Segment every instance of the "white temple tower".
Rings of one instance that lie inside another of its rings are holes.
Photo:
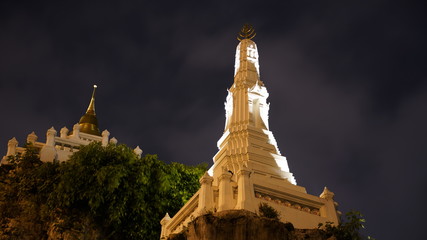
[[[334,194],[325,187],[320,197],[308,194],[304,187],[296,185],[296,179],[290,171],[285,157],[281,155],[274,137],[269,129],[268,118],[269,107],[267,90],[260,78],[258,50],[256,44],[251,40],[255,35],[254,29],[246,24],[242,29],[238,38],[240,42],[236,50],[234,82],[229,90],[225,105],[226,117],[224,133],[217,144],[219,151],[213,158],[214,164],[208,172],[200,180],[201,188],[173,218],[166,217],[161,221],[162,227],[162,238],[166,238],[169,234],[180,232],[191,219],[210,211],[221,211],[235,209],[242,209],[257,213],[260,203],[267,203],[281,213],[281,222],[291,222],[297,228],[316,228],[319,223],[331,222],[338,223],[337,204],[333,200]]]

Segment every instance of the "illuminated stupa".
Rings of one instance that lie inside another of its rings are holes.
[[[214,164],[211,168],[200,180],[201,188],[181,209],[172,219],[168,214],[161,220],[162,228],[161,239],[165,239],[171,234],[181,232],[191,220],[200,215],[210,212],[218,212],[226,210],[239,209],[246,210],[256,213],[261,203],[267,203],[279,212],[283,222],[290,222],[297,228],[317,228],[319,223],[332,222],[338,224],[338,215],[332,193],[326,187],[320,197],[308,194],[305,188],[297,185],[295,178],[289,169],[287,159],[281,155],[274,137],[269,128],[268,119],[269,103],[267,103],[268,93],[264,83],[260,80],[259,61],[256,43],[251,40],[255,35],[254,29],[250,25],[245,25],[238,37],[239,43],[236,49],[234,82],[228,92],[225,104],[226,119],[224,132],[217,144],[219,151],[213,158]]]
[[[98,86],[94,85],[94,87],[89,105],[85,114],[80,119],[79,123],[76,123],[71,131],[65,127],[61,128],[60,132],[60,136],[57,136],[57,131],[52,127],[47,130],[45,143],[41,142],[37,142],[38,136],[33,132],[27,136],[26,142],[31,144],[35,147],[40,149],[40,159],[44,162],[53,162],[55,161],[60,162],[68,160],[71,155],[79,150],[82,145],[87,145],[92,142],[102,142],[103,147],[109,144],[107,143],[117,144],[117,138],[109,138],[110,134],[106,129],[101,133],[99,130],[98,122],[95,111],[95,92]],[[8,146],[6,155],[1,159],[1,164],[8,164],[8,157],[23,153],[26,149],[23,147],[19,147],[15,137],[8,141]],[[138,145],[134,150],[137,155],[141,156],[142,151]]]

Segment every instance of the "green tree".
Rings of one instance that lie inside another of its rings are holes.
[[[161,226],[159,222],[167,211],[173,215],[199,188],[198,178],[206,171],[206,166],[189,167],[178,163],[167,164],[159,160],[156,155],[146,155],[140,158],[129,148],[124,145],[110,145],[103,147],[99,142],[80,147],[80,151],[73,154],[69,161],[60,164],[56,163],[44,163],[40,161],[37,148],[29,145],[24,153],[10,158],[11,165],[1,165],[0,170],[0,239],[47,239],[48,235],[56,239],[159,239]]]
[[[169,165],[165,165],[164,171],[165,173],[162,180],[163,184],[163,191],[162,198],[164,199],[166,206],[166,210],[163,215],[167,212],[172,216],[176,214],[185,203],[197,192],[200,187],[199,180],[202,175],[206,172],[207,168],[207,164],[201,164],[197,166],[187,166],[183,164],[173,162]]]
[[[36,239],[45,239],[48,226],[47,222],[51,220],[50,211],[46,204],[49,195],[53,190],[54,184],[57,180],[58,171],[58,164],[47,163],[43,165],[38,156],[38,149],[28,144],[25,152],[21,155],[14,156],[9,158],[11,165],[2,165],[0,168],[0,239],[35,239],[34,236],[40,236]]]
[[[159,237],[161,227],[159,222],[166,212],[176,212],[199,188],[198,178],[206,171],[206,167],[188,167],[181,164],[173,163],[168,165],[158,159],[156,155],[146,155],[140,158],[129,148],[124,145],[102,147],[99,143],[93,143],[87,146],[83,147],[66,162],[60,166],[60,178],[57,186],[51,195],[49,202],[52,209],[57,209],[63,220],[61,227],[65,228],[84,228],[86,224],[82,223],[77,227],[75,219],[85,214],[85,218],[89,218],[105,239],[155,239]]]

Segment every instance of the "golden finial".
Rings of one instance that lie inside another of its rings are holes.
[[[93,90],[92,95],[87,111],[86,111],[87,113],[90,112],[94,114],[95,114],[95,94],[97,87],[97,85],[93,85]]]
[[[93,85],[94,90],[93,88],[92,98],[96,97],[95,96],[95,92],[97,88],[97,85]]]
[[[240,41],[244,40],[242,39],[247,39],[251,40],[252,39],[256,36],[255,29],[249,24],[244,24],[237,38]]]

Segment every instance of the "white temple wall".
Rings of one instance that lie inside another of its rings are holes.
[[[338,224],[338,216],[335,209],[335,203],[332,198],[328,199],[312,195],[306,193],[305,188],[297,186],[279,179],[269,178],[264,175],[253,173],[248,174],[248,169],[243,170],[246,174],[241,171],[237,174],[232,174],[224,169],[222,176],[215,181],[206,174],[201,179],[201,188],[182,208],[172,219],[162,224],[162,232],[166,236],[172,233],[177,233],[181,231],[196,217],[211,212],[238,209],[245,209],[259,214],[259,207],[260,203],[266,203],[272,207],[280,213],[280,221],[285,222],[291,222],[297,228],[306,229],[315,228],[321,223],[332,222]],[[242,176],[246,176],[246,182],[242,181]],[[237,182],[231,180],[237,176]],[[219,186],[212,185],[216,182]],[[213,203],[206,200],[211,199]],[[244,187],[239,189],[239,185]],[[263,182],[263,185],[257,185]],[[201,199],[203,195],[205,198]]]
[[[334,218],[329,218],[320,216],[307,212],[301,208],[292,206],[286,207],[281,205],[281,203],[277,203],[273,201],[269,201],[257,198],[255,201],[258,207],[260,203],[265,203],[269,205],[279,212],[280,216],[280,221],[285,222],[291,222],[295,228],[304,229],[308,229],[317,228],[319,223],[333,222],[338,223],[335,221],[330,221]]]
[[[66,161],[70,158],[73,153],[78,151],[78,150],[67,148],[69,147],[64,147],[64,150],[63,150],[56,148],[57,154],[57,161],[60,162]]]
[[[69,160],[69,159],[73,153],[78,152],[81,146],[87,145],[92,142],[102,142],[102,146],[107,146],[109,139],[109,132],[105,129],[101,136],[103,137],[85,133],[79,131],[80,126],[77,124],[74,125],[74,131],[73,135],[67,135],[69,130],[65,127],[61,129],[60,136],[56,136],[56,130],[52,127],[47,132],[46,142],[37,142],[37,137],[34,132],[28,135],[27,141],[40,150],[40,159],[44,162],[51,162],[56,161],[61,162]],[[1,164],[8,164],[7,160],[8,156],[13,156],[17,154],[22,154],[26,151],[24,147],[17,147],[18,143],[14,137],[8,144],[8,151],[5,156],[1,160]],[[134,150],[139,156],[142,154],[142,150],[138,147]],[[113,138],[109,140],[114,143],[116,140]]]

